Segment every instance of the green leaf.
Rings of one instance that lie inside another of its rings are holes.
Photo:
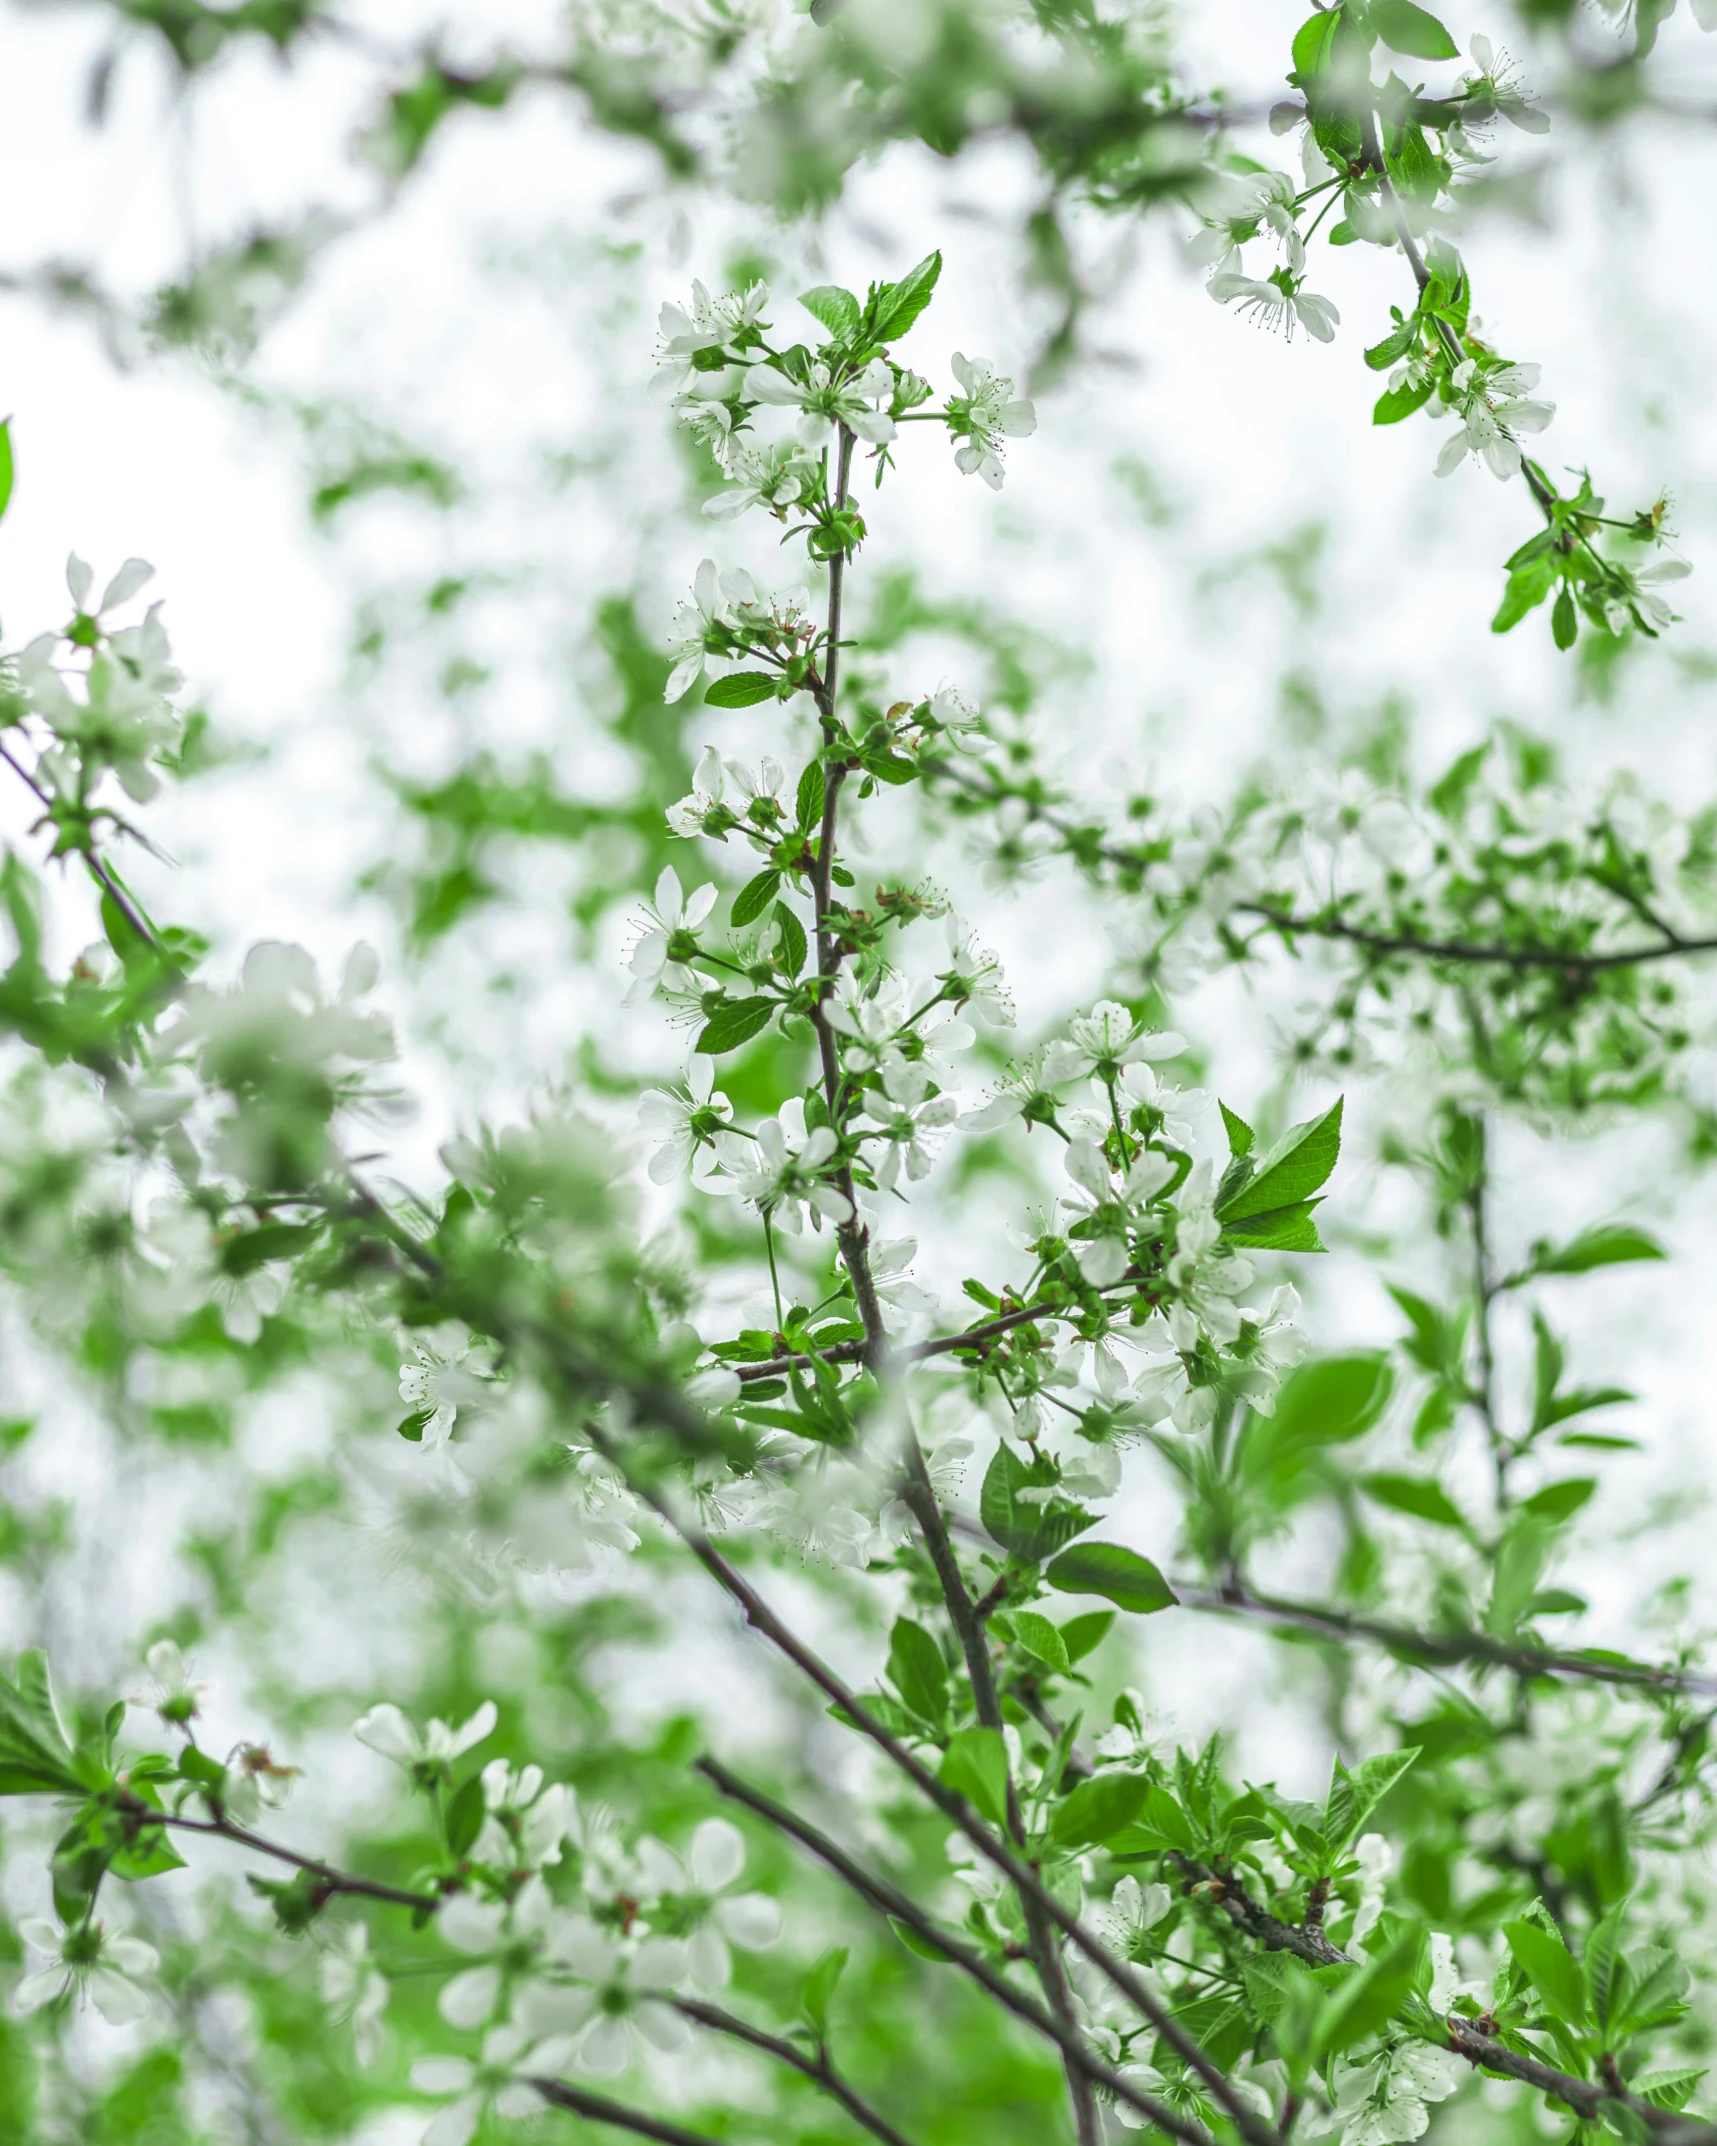
[[[985,1528],[998,1543],[1018,1557],[1034,1562],[1050,1556],[1094,1523],[1094,1516],[1065,1496],[1051,1496],[1047,1503],[1020,1493],[1054,1491],[1059,1482],[1059,1468],[1047,1456],[1025,1461],[1005,1442],[999,1446],[987,1470],[980,1493],[980,1517]]]
[[[805,929],[795,913],[781,901],[775,904],[774,917],[777,929],[777,957],[785,972],[795,978],[803,971],[808,954],[808,943]]]
[[[944,1786],[963,1796],[981,1816],[998,1827],[1005,1826],[1007,1818],[1008,1759],[1001,1731],[986,1727],[969,1727],[957,1731],[951,1737],[939,1771]]]
[[[1307,88],[1327,69],[1339,21],[1339,9],[1313,14],[1295,35],[1291,49],[1294,73],[1302,87]]]
[[[1219,1108],[1227,1137],[1231,1155],[1238,1158],[1248,1156],[1255,1146],[1256,1136],[1254,1129],[1219,1100]]]
[[[1552,611],[1552,634],[1555,647],[1565,652],[1575,644],[1578,633],[1578,619],[1573,595],[1565,584],[1558,595]]]
[[[4,518],[13,493],[15,477],[14,449],[10,430],[11,418],[0,422],[0,518]]]
[[[396,1426],[397,1435],[409,1442],[416,1443],[421,1442],[435,1413],[434,1408],[426,1408],[407,1415]]]
[[[929,303],[941,271],[942,259],[939,251],[929,255],[896,284],[882,286],[871,299],[869,330],[871,339],[880,344],[902,337],[914,323]]]
[[[1296,1368],[1283,1383],[1269,1425],[1274,1440],[1282,1444],[1311,1443],[1330,1444],[1351,1442],[1375,1426],[1385,1411],[1393,1389],[1393,1371],[1387,1357],[1380,1352],[1314,1359]]]
[[[731,914],[731,924],[736,930],[747,926],[766,911],[774,900],[780,884],[780,872],[773,867],[757,874],[734,898]]]
[[[448,1808],[446,1819],[446,1836],[449,1853],[457,1861],[467,1854],[481,1829],[486,1809],[483,1783],[480,1775],[474,1775],[460,1787]]]
[[[809,1971],[801,1988],[800,2007],[802,2014],[822,2041],[827,2039],[830,2010],[835,1991],[849,1961],[849,1948],[840,1945],[825,1952]]]
[[[859,301],[853,294],[838,286],[828,285],[816,287],[800,295],[799,302],[836,339],[846,339],[859,322],[862,310]]]
[[[1459,48],[1444,25],[1412,0],[1370,0],[1368,19],[1382,41],[1393,51],[1425,60],[1445,60],[1459,57]]]
[[[1066,1593],[1101,1595],[1134,1614],[1151,1614],[1179,1601],[1155,1563],[1124,1547],[1103,1543],[1083,1543],[1064,1551],[1048,1566],[1044,1576],[1050,1586]]]
[[[1196,1852],[1198,1841],[1192,1825],[1177,1799],[1159,1783],[1151,1783],[1138,1822],[1110,1842],[1111,1850],[1118,1854],[1151,1853],[1170,1848],[1186,1853]]]
[[[1060,1634],[1070,1663],[1076,1664],[1094,1651],[1113,1625],[1116,1613],[1112,1610],[1083,1613],[1069,1620],[1060,1627]]]
[[[1547,1485],[1525,1501],[1520,1509],[1532,1517],[1560,1525],[1573,1517],[1592,1497],[1597,1487],[1596,1478],[1575,1478]]]
[[[1068,1673],[1072,1665],[1060,1629],[1044,1616],[1029,1609],[1012,1612],[1011,1622],[1016,1640],[1033,1655],[1061,1674]]]
[[[941,1651],[932,1635],[914,1621],[901,1617],[893,1625],[887,1671],[889,1679],[907,1706],[927,1724],[935,1728],[943,1722],[947,1705],[947,1672]]]
[[[1584,1974],[1560,1939],[1536,1923],[1515,1921],[1503,1924],[1503,1933],[1514,1961],[1527,1976],[1551,2013],[1565,2024],[1579,2030],[1587,2019],[1587,1997]]]
[[[902,1920],[891,1915],[888,1919],[897,1937],[908,1950],[920,1958],[937,1963],[946,1963],[954,1957],[945,1950],[920,1936],[918,1932]]]
[[[79,1793],[98,1784],[81,1778],[54,1703],[45,1656],[37,1649],[19,1656],[13,1683],[0,1678],[0,1796],[49,1792]]]
[[[1492,633],[1505,634],[1548,596],[1558,577],[1555,560],[1549,554],[1534,559],[1509,574],[1501,604],[1491,622]]]
[[[714,1057],[736,1050],[758,1033],[767,1025],[775,1009],[775,1002],[765,997],[753,997],[748,999],[726,1001],[712,1014],[693,1045],[694,1052]]]
[[[808,833],[819,825],[824,804],[824,777],[820,761],[811,761],[802,772],[797,786],[796,799],[796,823],[800,833]]]
[[[1566,1246],[1556,1250],[1546,1245],[1535,1246],[1531,1264],[1533,1272],[1540,1274],[1580,1274],[1608,1265],[1665,1259],[1667,1255],[1656,1239],[1642,1229],[1628,1224],[1604,1225],[1582,1233]]]
[[[741,708],[751,706],[776,697],[779,680],[774,674],[760,671],[740,671],[710,682],[705,686],[704,699],[708,705],[724,708]]]
[[[1410,1995],[1422,1945],[1421,1933],[1413,1930],[1338,1985],[1317,2024],[1318,2055],[1323,2058],[1353,2046],[1380,2030],[1395,2016]]]
[[[1362,1487],[1374,1501],[1392,1510],[1464,1532],[1467,1526],[1465,1517],[1437,1482],[1400,1473],[1378,1472],[1361,1478]]]
[[[1323,1253],[1327,1251],[1312,1219],[1312,1210],[1321,1203],[1321,1199],[1311,1199],[1238,1220],[1224,1222],[1224,1241],[1253,1248],[1302,1253]]]
[[[1431,380],[1409,381],[1398,388],[1386,389],[1374,406],[1372,424],[1382,426],[1400,422],[1418,410],[1429,400],[1433,387]]]
[[[1081,1782],[1057,1808],[1050,1827],[1053,1838],[1063,1847],[1078,1848],[1112,1841],[1140,1818],[1149,1800],[1150,1784],[1142,1775],[1109,1772]]]
[[[1327,1181],[1339,1156],[1342,1113],[1341,1099],[1320,1117],[1291,1128],[1259,1162],[1256,1172],[1217,1212],[1224,1224],[1262,1216],[1308,1199]]]
[[[1413,347],[1419,333],[1417,319],[1409,319],[1381,341],[1364,352],[1365,362],[1372,370],[1388,370]]]
[[[1377,1755],[1350,1771],[1339,1758],[1334,1763],[1322,1829],[1330,1854],[1335,1857],[1357,1835],[1376,1806],[1420,1756],[1420,1746],[1411,1746],[1395,1752]]]

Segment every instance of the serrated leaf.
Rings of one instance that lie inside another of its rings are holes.
[[[1374,1756],[1350,1771],[1339,1758],[1334,1763],[1322,1829],[1329,1853],[1336,1857],[1362,1829],[1369,1815],[1421,1755],[1418,1745]]]
[[[999,1827],[1007,1823],[1008,1759],[1001,1731],[985,1727],[969,1727],[957,1731],[951,1737],[938,1775],[945,1786],[964,1797],[982,1817]]]
[[[820,761],[811,761],[801,773],[796,792],[796,825],[801,833],[809,833],[818,826],[822,815],[824,798],[824,777]]]
[[[1250,1155],[1256,1143],[1256,1135],[1252,1127],[1219,1100],[1219,1109],[1227,1137],[1231,1155],[1238,1158]]]
[[[838,286],[827,285],[817,287],[800,295],[799,302],[836,339],[847,338],[862,316],[860,302],[853,294]]]
[[[1291,49],[1294,72],[1301,86],[1308,89],[1327,68],[1333,48],[1339,17],[1339,9],[1316,13],[1304,23],[1294,37]]]
[[[876,342],[885,343],[903,336],[929,304],[941,271],[942,259],[939,251],[929,255],[896,284],[882,286],[871,300],[870,336]]]
[[[804,927],[794,912],[785,903],[777,901],[773,915],[777,929],[777,958],[787,974],[796,979],[802,971],[808,956],[808,941]]]
[[[740,671],[709,682],[705,687],[704,698],[708,705],[723,708],[741,708],[751,706],[776,697],[779,680],[774,674],[760,671]]]
[[[1427,60],[1444,60],[1459,58],[1459,48],[1445,26],[1435,17],[1411,0],[1371,0],[1368,12],[1369,22],[1383,42],[1395,52]]]
[[[731,914],[731,922],[734,929],[744,928],[765,912],[774,900],[780,884],[780,872],[773,867],[759,873],[741,889],[734,899]]]
[[[1259,1162],[1255,1174],[1217,1213],[1224,1225],[1263,1216],[1305,1201],[1327,1181],[1339,1156],[1343,1104],[1340,1098],[1324,1115],[1291,1128]]]
[[[1412,348],[1419,332],[1416,320],[1408,320],[1388,336],[1364,352],[1365,362],[1371,370],[1386,370],[1393,365]]]
[[[1320,1255],[1327,1252],[1312,1218],[1313,1211],[1322,1200],[1311,1199],[1223,1224],[1223,1237],[1228,1243],[1259,1249]]]
[[[1064,1551],[1047,1567],[1044,1577],[1050,1586],[1065,1593],[1100,1595],[1133,1614],[1150,1614],[1176,1604],[1178,1599],[1155,1563],[1124,1547],[1105,1543],[1083,1543]]]
[[[12,1683],[0,1677],[0,1795],[82,1791],[93,1784],[80,1778],[53,1699],[46,1658],[38,1649],[19,1656]]]
[[[1060,1629],[1045,1616],[1030,1610],[1012,1612],[1011,1621],[1016,1640],[1031,1654],[1059,1673],[1066,1674],[1071,1670],[1071,1661]]]
[[[775,1002],[763,996],[748,999],[726,1001],[708,1020],[693,1045],[693,1052],[713,1057],[737,1050],[766,1026],[775,1010]]]
[[[1035,1561],[1049,1556],[1094,1523],[1094,1516],[1065,1496],[1056,1494],[1060,1471],[1046,1456],[1026,1462],[1005,1444],[999,1445],[986,1473],[980,1493],[980,1517],[985,1528],[998,1543],[1020,1558]],[[1024,1495],[1049,1492],[1051,1496]]]

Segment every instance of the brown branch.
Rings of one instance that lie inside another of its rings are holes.
[[[907,1894],[868,1871],[820,1829],[745,1782],[707,1755],[693,1763],[719,1791],[804,1846],[874,1908],[913,1932],[921,1942],[961,1970],[1013,2014],[1059,2047],[1087,2078],[1188,2146],[1214,2146],[1208,2131],[1137,2088],[1090,2053],[1077,2033],[1064,2028],[1037,2000],[998,1973],[983,1956],[928,1917]]]
[[[603,2124],[660,2142],[660,2146],[718,2146],[718,2142],[705,2135],[556,2079],[532,2076],[523,2080],[547,2102],[599,2124]]]
[[[413,1892],[342,1872],[254,1833],[223,1816],[205,1821],[160,1811],[132,1794],[121,1794],[121,1809],[146,1824],[221,1838],[280,1861],[311,1875],[329,1896],[348,1894],[423,1911],[436,1911],[443,1903],[443,1896]]]
[[[1417,1666],[1444,1667],[1477,1660],[1526,1676],[1589,1681],[1647,1690],[1717,1694],[1717,1676],[1522,1645],[1474,1629],[1427,1631],[1310,1602],[1262,1595],[1243,1588],[1212,1589],[1176,1580],[1174,1586],[1182,1606],[1203,1612],[1252,1616],[1345,1640],[1361,1640],[1376,1644]]]
[[[677,1995],[668,2000],[673,2009],[713,2032],[725,2034],[764,2052],[803,2075],[841,2104],[858,2123],[887,2146],[912,2146],[910,2142],[863,2100],[835,2069],[825,2047],[820,2044],[814,2058],[790,2041],[773,2035],[718,2007],[697,1999]]]
[[[1020,1326],[1042,1318],[1077,1318],[1078,1306],[1063,1307],[1040,1304],[1021,1307],[961,1332],[890,1352],[892,1360],[901,1363],[920,1361],[967,1347],[976,1347]],[[839,1363],[865,1360],[869,1342],[850,1341],[813,1353],[785,1355],[759,1362],[732,1367],[742,1382],[754,1381],[820,1362]]]

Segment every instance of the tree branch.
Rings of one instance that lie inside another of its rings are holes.
[[[911,2146],[911,2142],[884,2119],[837,2073],[824,2046],[813,2059],[791,2041],[771,2034],[712,2004],[678,1995],[668,2000],[673,2009],[713,2032],[728,2035],[766,2053],[806,2077],[843,2106],[856,2122],[887,2146]]]
[[[1009,2011],[1057,2045],[1083,2075],[1189,2146],[1213,2146],[1209,2132],[1137,2088],[1090,2053],[1077,2033],[1068,2031],[1038,2002],[991,1967],[983,1957],[925,1915],[907,1895],[863,1868],[827,1834],[732,1774],[716,1760],[705,1755],[693,1763],[720,1792],[803,1845],[876,1910],[911,1930],[919,1939],[968,1975]]]
[[[528,2077],[524,2081],[553,2106],[568,2110],[592,2122],[608,2125],[659,2142],[661,2146],[720,2146],[717,2141],[703,2134],[597,2095],[563,2081],[544,2077]]]
[[[1173,1585],[1182,1606],[1203,1612],[1252,1616],[1341,1639],[1372,1642],[1418,1666],[1452,1666],[1468,1660],[1486,1662],[1524,1676],[1588,1681],[1649,1690],[1717,1695],[1717,1676],[1521,1645],[1476,1630],[1426,1631],[1305,1601],[1262,1595],[1244,1588],[1213,1589],[1177,1580]]]
[[[121,1807],[131,1816],[141,1819],[145,1824],[221,1838],[280,1861],[311,1875],[329,1896],[352,1895],[424,1911],[436,1911],[443,1903],[442,1896],[409,1891],[332,1869],[328,1865],[273,1842],[225,1818],[200,1820],[160,1811],[132,1794],[121,1797]]]

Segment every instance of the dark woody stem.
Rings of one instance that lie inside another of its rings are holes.
[[[139,1797],[126,1794],[121,1798],[121,1809],[144,1824],[221,1838],[282,1862],[310,1875],[327,1896],[346,1895],[368,1898],[421,1911],[437,1911],[444,1901],[441,1895],[414,1892],[345,1873],[260,1836],[222,1816],[203,1821],[157,1810]]]
[[[764,2031],[717,2006],[697,1999],[677,1996],[668,2000],[674,2010],[710,2031],[732,2037],[775,2058],[814,2083],[846,2109],[856,2122],[887,2146],[911,2146],[911,2142],[864,2100],[835,2069],[826,2047],[819,2043],[814,2056],[790,2041]]]

